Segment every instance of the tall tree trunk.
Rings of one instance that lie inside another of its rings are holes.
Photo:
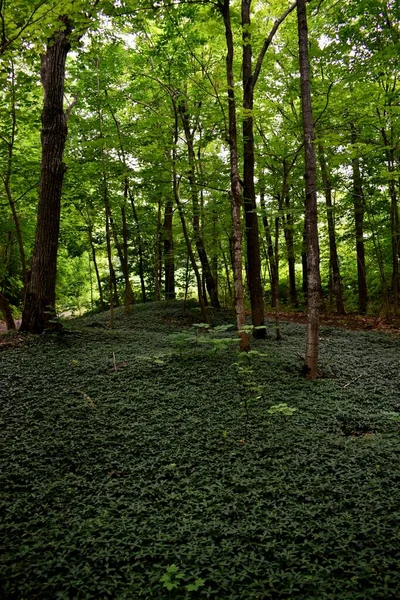
[[[244,170],[243,181],[243,196],[246,228],[247,274],[251,307],[252,324],[255,328],[264,326],[264,297],[261,279],[261,263],[257,211],[254,180],[254,169],[255,165],[254,144],[253,109],[254,101],[254,82],[252,70],[252,52],[250,26],[250,12],[251,0],[242,0],[242,22],[243,60],[242,64],[243,78],[243,102],[244,116],[242,121]],[[265,328],[252,330],[255,338],[265,338],[266,332]]]
[[[227,45],[226,68],[227,88],[229,111],[229,129],[228,136],[230,151],[231,210],[232,220],[232,258],[234,281],[234,301],[237,324],[240,340],[240,351],[249,351],[249,336],[244,329],[246,322],[243,288],[242,269],[242,240],[241,219],[242,187],[239,174],[237,132],[235,90],[235,84],[233,66],[234,50],[233,37],[230,18],[230,9],[229,0],[225,0],[219,6],[224,20],[226,44]]]
[[[161,301],[161,201],[162,200],[158,199],[157,208],[157,220],[155,242],[154,269],[154,301]]]
[[[364,315],[367,311],[368,299],[368,291],[366,273],[364,238],[364,224],[365,204],[359,158],[356,156],[352,159],[353,181],[353,198],[355,225],[358,284],[359,308],[360,313]],[[354,145],[357,141],[356,126],[351,122],[351,143]]]
[[[165,287],[165,300],[175,300],[175,267],[174,254],[173,231],[173,198],[167,197],[165,208],[163,228],[164,254]]]
[[[47,47],[46,53],[42,58],[41,76],[44,92],[44,105],[42,115],[42,131],[41,135],[42,153],[40,194],[34,248],[31,263],[31,275],[27,288],[21,326],[21,331],[39,333],[51,325],[55,315],[57,261],[62,187],[66,166],[63,162],[63,156],[67,135],[67,122],[63,107],[65,68],[66,58],[71,45],[68,39],[71,26],[66,16],[59,18],[63,23],[62,29],[56,33]]]
[[[306,215],[308,304],[307,302],[307,336],[304,372],[307,378],[317,378],[319,335],[319,310],[320,292],[319,251],[317,210],[317,171],[314,138],[314,125],[312,107],[308,45],[308,32],[306,6],[306,0],[297,0],[298,34],[302,112],[304,139],[305,167]]]
[[[200,208],[198,196],[198,192],[196,188],[196,169],[195,164],[194,133],[191,129],[190,121],[187,104],[184,100],[178,103],[178,109],[181,117],[188,151],[188,160],[189,164],[188,177],[191,190],[193,213],[193,217],[192,221],[196,247],[202,268],[202,272],[207,290],[210,297],[211,305],[215,308],[220,308],[217,285],[211,269],[200,227]]]
[[[5,295],[0,291],[0,313],[2,313],[8,330],[15,330],[16,328],[9,302]]]
[[[336,311],[338,315],[345,315],[343,295],[343,287],[340,272],[336,241],[334,216],[333,212],[332,195],[332,185],[327,165],[322,141],[318,143],[318,151],[326,204],[329,241],[330,259],[331,289],[336,302]]]

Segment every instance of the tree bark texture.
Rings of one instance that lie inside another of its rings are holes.
[[[242,121],[243,141],[243,158],[244,162],[243,181],[243,199],[246,229],[247,273],[251,307],[252,323],[254,327],[262,327],[264,323],[264,297],[261,278],[261,263],[258,222],[254,180],[254,171],[255,161],[253,112],[254,98],[254,82],[252,68],[252,52],[250,26],[250,14],[251,0],[242,0],[242,27],[243,57],[242,63],[243,79],[243,117]],[[252,330],[255,338],[265,338],[266,332],[265,328]]]
[[[234,50],[233,37],[230,19],[230,9],[229,0],[224,0],[224,3],[220,5],[225,27],[225,35],[227,48],[226,65],[227,88],[229,113],[229,127],[228,136],[230,151],[230,176],[231,188],[230,192],[232,224],[232,260],[234,283],[234,301],[238,331],[240,340],[240,351],[249,351],[249,337],[244,329],[246,322],[243,288],[242,261],[242,238],[241,219],[242,187],[239,174],[236,112],[236,105],[234,88],[235,84],[233,66]]]
[[[313,379],[317,377],[319,334],[319,310],[320,292],[319,249],[317,211],[317,171],[315,147],[314,125],[312,107],[308,45],[308,32],[306,6],[306,0],[297,0],[297,7],[300,75],[304,145],[305,167],[306,215],[307,265],[307,335],[304,371],[306,377]]]
[[[21,326],[21,331],[40,333],[51,325],[55,315],[57,261],[62,187],[66,166],[63,161],[63,157],[67,134],[67,122],[63,107],[65,68],[66,58],[71,45],[68,39],[70,27],[67,17],[62,17],[63,27],[49,44],[42,60],[41,76],[44,92],[44,105],[42,115],[42,125],[41,140],[42,150],[40,194],[34,247],[31,263],[31,275],[27,288]]]

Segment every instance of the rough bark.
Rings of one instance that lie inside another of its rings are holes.
[[[365,256],[364,233],[365,200],[363,190],[360,163],[360,159],[355,155],[352,160],[353,182],[353,199],[355,224],[356,244],[357,267],[358,283],[359,310],[361,314],[367,313],[368,297],[368,291],[366,273]],[[351,143],[356,145],[357,139],[357,132],[354,124],[351,124]]]
[[[63,26],[50,43],[42,60],[41,76],[44,92],[44,105],[42,115],[42,125],[41,140],[42,150],[40,194],[34,247],[31,263],[31,277],[26,289],[25,303],[22,317],[21,330],[38,333],[52,326],[55,315],[57,260],[62,187],[66,166],[63,161],[63,156],[67,134],[67,122],[63,107],[65,68],[66,59],[70,46],[68,36],[70,32],[70,25],[67,18],[62,17]]]
[[[336,303],[336,311],[340,316],[345,314],[343,295],[343,286],[340,271],[336,240],[335,227],[332,198],[332,185],[326,160],[323,145],[320,141],[318,147],[318,152],[325,198],[326,204],[329,242],[330,260],[330,288]]]
[[[252,323],[254,327],[262,327],[264,323],[264,297],[261,276],[261,263],[259,237],[257,209],[256,203],[254,177],[255,158],[254,141],[253,109],[254,101],[254,81],[252,69],[252,52],[250,26],[250,12],[251,0],[242,0],[242,24],[243,58],[242,62],[243,84],[243,102],[244,116],[242,120],[244,169],[243,174],[243,200],[246,229],[247,275],[250,298]],[[255,338],[265,338],[266,332],[265,328],[252,330]]]
[[[307,268],[307,285],[308,291],[307,314],[307,332],[306,351],[304,367],[304,373],[306,377],[313,379],[317,377],[319,334],[319,311],[320,287],[318,225],[317,216],[317,169],[314,139],[314,125],[312,107],[308,45],[308,32],[306,6],[306,0],[297,0],[299,58],[303,129],[304,139],[306,209]]]
[[[194,129],[192,130],[186,101],[182,101],[178,103],[179,114],[180,114],[186,141],[188,152],[188,161],[189,163],[188,176],[191,192],[193,213],[192,222],[196,247],[202,269],[205,286],[210,297],[211,305],[215,308],[220,308],[217,284],[212,271],[201,232],[200,219],[200,207],[196,182],[196,174],[194,140]]]
[[[230,19],[230,9],[229,0],[224,0],[220,7],[224,22],[227,49],[226,62],[226,72],[229,113],[229,127],[228,136],[230,152],[230,176],[231,188],[230,192],[231,202],[232,230],[232,261],[234,281],[234,301],[237,324],[240,340],[240,351],[249,351],[249,337],[244,329],[246,322],[243,288],[242,263],[242,238],[241,219],[242,187],[239,174],[236,113],[235,84],[233,66],[234,50],[233,37]]]

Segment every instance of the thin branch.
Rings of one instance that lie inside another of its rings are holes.
[[[252,86],[255,87],[259,76],[264,58],[267,51],[272,42],[275,35],[278,29],[281,24],[292,11],[296,8],[297,4],[297,0],[276,20],[269,34],[266,38],[257,60],[255,69],[252,78]]]

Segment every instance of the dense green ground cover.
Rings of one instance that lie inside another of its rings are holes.
[[[395,413],[400,413],[399,338],[388,335],[323,328],[321,335],[321,364],[325,377],[314,382],[304,381],[299,372],[305,334],[303,325],[285,324],[281,343],[269,339],[253,344],[263,355],[250,355],[253,372],[263,387],[261,398],[250,405],[248,429],[246,433],[243,401],[249,386],[238,375],[234,346],[211,353],[209,345],[175,337],[199,318],[195,310],[183,317],[181,304],[137,306],[129,317],[119,313],[114,331],[105,329],[106,315],[82,318],[69,325],[71,333],[61,336],[45,336],[0,354],[1,402],[5,445],[2,460],[1,537],[4,554],[1,566],[1,599],[197,598],[238,599],[383,599],[400,597],[400,547],[399,524],[400,484],[400,429]],[[269,414],[269,407],[283,402],[298,410],[291,416]],[[224,313],[216,318],[220,324],[234,319]]]

